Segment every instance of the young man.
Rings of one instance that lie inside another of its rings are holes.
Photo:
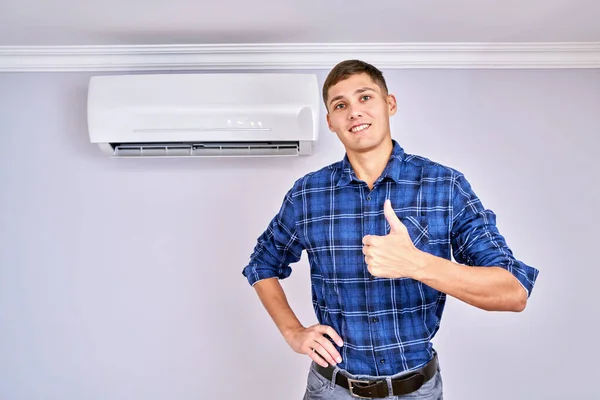
[[[343,160],[300,178],[286,194],[281,209],[261,236],[243,273],[256,290],[259,298],[292,349],[312,358],[304,400],[325,399],[381,398],[392,396],[399,398],[442,399],[442,383],[436,353],[430,341],[438,331],[447,294],[484,310],[520,312],[524,309],[538,274],[537,270],[516,259],[496,227],[494,213],[484,207],[461,172],[421,157],[408,154],[391,137],[389,119],[397,110],[395,96],[389,93],[382,73],[372,65],[356,60],[340,62],[330,73],[324,84],[323,93],[329,127],[344,145],[346,154]],[[303,250],[307,251],[311,270],[312,296],[318,324],[304,328],[289,306],[279,281],[291,275],[290,264],[298,261]]]

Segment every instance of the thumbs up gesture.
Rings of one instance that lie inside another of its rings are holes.
[[[392,208],[390,200],[386,200],[384,204],[384,211],[385,217],[390,226],[390,230],[389,234],[384,236],[368,235],[363,237],[363,253],[370,273],[375,276],[385,278],[401,278],[403,277],[414,278],[419,271],[424,266],[426,258],[425,253],[416,248],[413,243],[406,227],[399,219]]]

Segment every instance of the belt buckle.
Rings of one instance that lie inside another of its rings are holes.
[[[367,397],[356,394],[353,390],[354,390],[354,384],[362,384],[366,386],[367,386],[373,383],[372,382],[365,380],[360,380],[354,379],[347,377],[348,384],[349,386],[349,390],[352,397],[364,399],[369,399],[372,397]],[[359,387],[361,386],[356,386]]]

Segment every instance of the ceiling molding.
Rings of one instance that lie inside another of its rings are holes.
[[[153,71],[198,70],[329,69],[341,60],[355,58],[370,62],[382,69],[426,68],[486,68],[490,69],[509,68],[600,68],[600,42],[578,43],[357,43],[329,44],[325,43],[305,44],[217,44],[195,45],[141,45],[119,46],[0,46],[0,72],[59,72],[98,71]]]

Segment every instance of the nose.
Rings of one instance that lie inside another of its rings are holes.
[[[363,114],[362,111],[361,111],[356,107],[348,106],[350,107],[349,114],[349,119],[353,120],[359,118],[361,118]]]

